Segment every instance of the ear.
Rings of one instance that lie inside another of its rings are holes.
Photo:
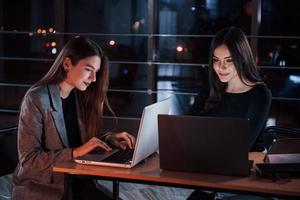
[[[63,66],[65,71],[68,72],[72,66],[72,63],[70,58],[68,57],[66,57],[63,62]]]

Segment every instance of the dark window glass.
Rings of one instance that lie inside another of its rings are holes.
[[[66,3],[66,32],[91,33],[110,33],[114,34],[119,33],[123,34],[134,33],[146,33],[148,29],[147,24],[148,24],[147,15],[147,0],[123,0],[119,1],[105,0],[100,1],[98,0],[91,0],[87,1],[83,0],[71,1],[73,0],[67,0]]]
[[[0,57],[10,57],[13,59],[14,57],[21,58],[32,59],[36,58],[41,59],[51,59],[55,58],[63,45],[62,36],[57,34],[38,34],[37,32],[33,33],[34,32],[18,33],[0,33],[0,38],[3,42],[1,46]]]
[[[260,34],[265,35],[296,36],[300,36],[300,27],[299,23],[300,13],[300,1],[273,0],[262,0],[262,12],[261,19]]]
[[[117,117],[134,117],[138,118],[141,117],[143,109],[146,105],[149,105],[149,98],[152,98],[156,96],[156,94],[148,94],[147,91],[139,92],[115,91],[109,91],[108,94],[108,98],[111,105]],[[112,116],[110,112],[107,110],[105,110],[104,115],[107,116]]]
[[[280,38],[267,38],[259,39],[258,42],[258,64],[261,65],[272,66],[285,67],[289,66],[293,67],[300,66],[300,37],[296,39]]]
[[[140,65],[132,63],[111,63],[110,66],[110,89],[117,90],[142,90],[146,91],[148,89],[147,86],[147,65]]]
[[[176,1],[164,0],[160,0],[158,4],[158,33],[163,34],[213,34],[220,29],[227,26],[231,26],[235,25],[241,28],[248,34],[250,33],[251,23],[251,18],[253,13],[252,4],[252,0],[227,0],[219,1],[215,0],[207,1],[188,1],[180,0]]]
[[[18,111],[23,97],[28,89],[28,87],[23,87],[5,86],[0,86],[0,95],[1,93],[0,102],[0,109],[11,109],[17,111]]]
[[[289,100],[273,99],[272,104],[271,111],[270,109],[269,117],[275,119],[272,121],[274,121],[272,125],[300,128],[300,100]]]
[[[140,117],[143,107],[154,101],[166,98],[171,94],[175,95],[172,107],[173,113],[185,113],[192,104],[196,93],[208,86],[207,69],[209,48],[213,35],[222,28],[229,26],[238,26],[247,34],[257,56],[258,64],[261,68],[260,72],[273,95],[273,99],[270,117],[275,119],[277,125],[295,126],[299,128],[300,74],[300,32],[298,20],[300,16],[300,1],[272,0],[202,0],[196,1],[174,0],[165,0],[153,1],[157,6],[157,10],[153,10],[155,17],[153,26],[156,35],[149,35],[147,31],[152,28],[148,16],[148,0],[105,0],[29,1],[4,0],[0,2],[0,110],[11,109],[17,111],[23,97],[29,86],[41,78],[48,70],[66,41],[77,35],[87,36],[96,41],[104,50],[110,61],[110,89],[108,96],[117,115],[123,117]],[[251,35],[251,24],[256,15],[259,21],[253,23],[258,30],[258,35]],[[261,17],[254,6],[256,1],[261,2]],[[148,42],[153,39],[154,43],[151,50]],[[0,122],[5,121],[0,114]],[[11,117],[8,113],[6,120]]]
[[[36,1],[38,0],[30,1],[26,1],[10,0],[8,1],[0,1],[2,5],[0,9],[2,13],[3,20],[3,24],[1,27],[2,30],[11,31],[36,31],[39,29],[48,31],[49,28],[55,28],[55,20],[54,16],[56,16],[55,5],[54,1]]]
[[[102,36],[104,37],[96,36],[90,36],[90,38],[94,40],[101,46],[108,57],[110,61],[121,61],[138,62],[143,61],[143,62],[147,61],[147,37],[141,36]]]
[[[157,54],[156,61],[161,62],[170,62],[175,63],[173,62],[186,63],[199,63],[204,64],[208,63],[209,49],[212,37],[175,37],[172,36],[168,37],[159,37],[158,39]]]
[[[19,84],[32,84],[39,80],[47,72],[50,67],[52,63],[52,61],[41,61],[21,60],[0,60],[0,74],[4,74],[0,76],[0,82]]]
[[[199,90],[199,88],[207,88],[208,86],[207,67],[198,65],[193,66],[183,65],[164,65],[162,64],[157,66],[157,90],[162,91],[186,92],[192,93],[195,92],[197,93]]]
[[[294,68],[296,69],[290,68],[287,69],[280,67],[276,68],[265,68],[261,69],[262,77],[263,75],[264,80],[270,89],[271,89],[273,97],[290,98],[296,98],[300,100],[300,67]]]
[[[16,126],[18,123],[18,113],[14,113],[4,112],[1,111],[0,113],[0,129],[10,127]],[[0,109],[1,110],[2,110],[2,108]]]

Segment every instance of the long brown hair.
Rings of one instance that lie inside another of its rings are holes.
[[[86,134],[84,134],[84,142],[95,136],[97,137],[99,133],[101,127],[103,108],[104,103],[110,111],[114,114],[108,102],[106,94],[108,89],[109,83],[109,70],[108,59],[103,53],[102,49],[93,41],[87,38],[83,37],[75,37],[68,42],[63,48],[59,54],[48,72],[42,79],[38,81],[35,85],[58,84],[66,78],[67,74],[63,67],[63,63],[66,57],[70,58],[73,65],[75,65],[81,60],[88,57],[93,56],[99,56],[101,62],[99,71],[96,74],[96,81],[91,83],[89,87],[84,91],[76,91],[80,108],[81,117],[85,128]]]
[[[210,49],[209,72],[209,77],[210,93],[208,98],[205,104],[204,110],[208,110],[212,108],[217,106],[222,100],[225,91],[228,83],[222,83],[219,79],[216,73],[213,68],[213,64],[212,60],[214,52],[216,48],[222,45],[226,45],[230,52],[238,75],[241,80],[244,84],[248,85],[247,80],[251,83],[262,83],[262,80],[257,69],[257,66],[251,50],[251,48],[245,35],[242,30],[236,27],[229,27],[221,30],[217,33],[212,41]]]

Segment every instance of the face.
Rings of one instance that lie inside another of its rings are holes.
[[[92,57],[88,57],[81,60],[75,65],[72,64],[70,59],[66,58],[64,62],[64,67],[67,71],[67,77],[65,81],[69,85],[73,88],[77,88],[78,90],[85,91],[86,89],[91,83],[96,81],[96,73],[99,71],[100,67],[100,61],[101,63],[99,56],[90,56]]]
[[[233,59],[231,55],[229,50],[226,45],[220,45],[222,46],[218,46],[214,51],[213,56],[213,66],[214,70],[218,76],[219,80],[224,83],[234,83],[235,81],[239,81],[239,78],[237,73],[236,68],[234,64]]]

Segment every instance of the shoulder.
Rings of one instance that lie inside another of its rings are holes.
[[[263,83],[259,83],[255,85],[251,90],[251,91],[254,95],[257,100],[265,101],[270,102],[271,102],[272,96],[270,89]]]
[[[257,84],[252,88],[253,92],[259,94],[267,96],[271,98],[272,95],[270,89],[263,83],[259,83]]]
[[[47,85],[42,85],[38,86],[33,86],[28,90],[26,95],[44,95],[46,93],[47,89]]]
[[[26,93],[24,97],[24,101],[38,102],[42,103],[43,102],[47,102],[49,98],[48,85],[42,85],[40,86],[32,86]]]

